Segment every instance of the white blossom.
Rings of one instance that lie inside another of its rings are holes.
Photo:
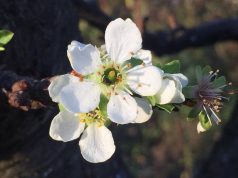
[[[187,77],[180,73],[175,74],[171,74],[165,73],[163,76],[162,85],[160,89],[155,96],[156,98],[156,102],[159,104],[177,103],[181,103],[185,101],[185,98],[182,92],[182,88],[186,86],[188,84],[188,80]]]
[[[77,139],[82,133],[79,143],[81,153],[85,160],[90,162],[95,163],[103,162],[107,160],[112,156],[115,151],[116,147],[115,148],[114,142],[111,131],[105,126],[106,119],[104,115],[102,114],[101,110],[97,109],[88,113],[78,113],[76,114],[69,111],[62,107],[60,107],[60,111],[53,119],[51,123],[49,134],[54,140],[66,142]],[[150,105],[146,101],[141,98],[135,98],[138,103],[137,108],[137,115],[134,123],[141,123],[146,121],[150,118],[152,113],[152,109]]]
[[[156,94],[161,87],[163,71],[152,65],[150,51],[141,49],[142,41],[140,32],[136,25],[129,19],[123,20],[119,18],[111,22],[110,22],[106,29],[105,36],[105,51],[90,44],[83,44],[76,41],[72,41],[68,48],[67,52],[70,63],[73,69],[73,75],[69,74],[58,76],[57,78],[53,79],[48,89],[53,101],[61,103],[68,111],[75,113],[86,113],[94,110],[100,104],[100,96],[103,95],[107,97],[109,101],[107,107],[107,111],[109,119],[114,122],[120,124],[128,124],[126,123],[136,122],[138,110],[138,103],[131,95],[135,93],[141,96],[152,96]],[[133,67],[131,63],[125,63],[132,58],[140,59],[143,63]],[[149,103],[147,103],[147,107],[151,107]]]
[[[111,157],[115,151],[115,147],[113,138],[110,130],[103,125],[104,122],[99,110],[97,110],[91,113],[83,114],[75,114],[68,111],[62,108],[61,111],[54,118],[51,123],[50,130],[50,136],[54,139],[60,141],[67,142],[78,138],[82,134],[80,139],[79,144],[81,151],[81,153],[86,160],[93,163],[96,163],[105,161]],[[86,124],[87,126],[85,130]]]

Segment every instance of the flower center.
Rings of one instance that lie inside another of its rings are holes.
[[[79,113],[78,116],[79,116],[80,122],[85,123],[88,125],[93,123],[97,123],[99,127],[103,125],[104,125],[105,121],[106,121],[102,113],[99,109],[95,109],[95,110],[88,113]]]
[[[214,72],[210,70],[209,74],[204,76],[200,81],[198,87],[195,91],[195,93],[197,96],[202,105],[203,110],[206,114],[210,121],[210,116],[218,125],[221,121],[220,119],[217,115],[217,113],[219,113],[223,105],[223,101],[228,99],[227,97],[223,96],[225,90],[223,89],[229,85],[231,85],[231,83],[229,83],[227,84],[225,79],[217,77],[219,70],[218,70]]]
[[[109,68],[105,70],[102,76],[102,82],[107,85],[111,85],[116,84],[121,81],[122,76],[119,71],[120,70],[118,70],[114,68]]]

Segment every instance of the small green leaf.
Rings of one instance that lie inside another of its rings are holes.
[[[202,111],[201,111],[198,116],[199,116],[199,120],[203,128],[206,130],[210,129],[212,125],[211,121],[209,119],[206,114]]]
[[[163,104],[165,105],[156,104],[157,107],[169,113],[171,113],[175,107],[171,104]]]
[[[155,66],[161,69],[162,67],[163,66],[159,63],[158,62]]]
[[[107,118],[107,105],[109,101],[107,97],[105,95],[101,94],[100,99],[99,108],[105,118]]]
[[[185,98],[195,98],[194,92],[196,88],[196,86],[187,86],[182,89],[182,93],[184,94]]]
[[[124,62],[122,66],[124,66],[129,65],[131,69],[132,68],[136,66],[140,65],[144,62],[140,59],[132,57],[131,59]]]
[[[193,120],[193,119],[198,117],[199,113],[200,113],[202,108],[197,106],[194,106],[189,113],[187,119],[189,121]]]
[[[209,75],[212,70],[210,66],[206,65],[202,70],[202,72],[203,76],[208,75]]]
[[[180,71],[180,61],[179,60],[175,60],[173,61],[172,61],[168,63],[161,67],[162,71],[163,69],[165,73],[179,73]]]
[[[152,106],[155,106],[156,104],[156,100],[155,96],[150,96],[146,97],[149,101]]]
[[[195,73],[197,81],[200,81],[202,78],[202,70],[201,66],[196,66],[195,69]]]
[[[212,86],[215,88],[217,88],[221,86],[226,85],[226,78],[223,76],[219,76],[221,77],[217,77],[212,83]]]
[[[65,110],[64,106],[63,105],[59,103],[58,106],[59,110],[61,111]]]
[[[0,43],[4,45],[8,43],[12,38],[14,34],[15,33],[10,32],[12,31],[4,30],[0,30]]]

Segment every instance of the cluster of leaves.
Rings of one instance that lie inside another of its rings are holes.
[[[4,51],[5,50],[4,46],[11,40],[14,34],[10,31],[6,30],[0,30],[0,51]]]

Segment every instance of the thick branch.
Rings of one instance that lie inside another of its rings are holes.
[[[100,29],[104,31],[105,30],[107,25],[113,18],[107,15],[101,11],[96,2],[91,2],[91,3],[83,1],[84,0],[71,0],[72,2],[78,10],[80,12],[80,16],[81,18],[86,20],[93,25]]]
[[[143,48],[148,49],[160,56],[163,55],[176,53],[185,49],[193,47],[199,47],[213,44],[217,42],[220,42],[229,40],[233,40],[238,41],[238,17],[233,18],[216,20],[204,23],[196,27],[191,28],[179,27],[175,29],[166,31],[149,32],[145,27],[143,35]],[[101,11],[99,9],[96,5],[92,6],[82,1],[72,0],[72,1],[79,11],[83,14],[82,17],[90,23],[104,32],[108,23],[113,19]]]
[[[168,31],[158,31],[154,33],[150,33],[146,31],[143,35],[144,48],[149,49],[153,51],[158,55],[160,55],[176,53],[184,49],[192,47],[199,47],[213,44],[217,42],[232,40],[238,41],[238,18],[232,18],[230,19],[226,19],[211,21],[189,29],[183,28],[179,28],[174,30]]]

